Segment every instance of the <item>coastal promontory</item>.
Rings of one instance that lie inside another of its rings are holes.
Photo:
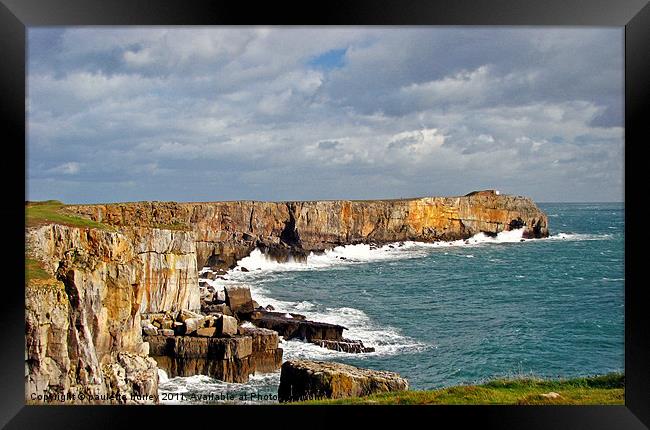
[[[36,403],[66,402],[73,395],[76,403],[154,403],[158,390],[158,366],[165,364],[173,374],[188,375],[191,369],[237,381],[246,381],[249,372],[278,370],[283,357],[274,332],[291,333],[325,347],[367,350],[361,343],[341,337],[342,327],[331,327],[308,321],[282,322],[271,312],[254,309],[249,295],[240,307],[233,292],[222,301],[215,292],[210,308],[213,315],[184,316],[183,312],[202,312],[199,272],[205,265],[214,270],[228,270],[257,248],[276,260],[298,259],[341,245],[366,243],[377,245],[401,241],[433,242],[466,239],[479,233],[493,236],[505,230],[523,229],[523,238],[540,238],[548,235],[547,216],[527,197],[504,195],[488,190],[462,196],[363,201],[350,200],[271,202],[245,201],[201,203],[151,202],[69,205],[54,201],[26,203],[26,336],[25,367],[26,401]],[[243,327],[245,320],[259,328]],[[337,336],[319,335],[324,330]]]

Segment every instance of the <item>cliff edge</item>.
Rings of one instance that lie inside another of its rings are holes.
[[[524,238],[539,238],[548,236],[548,221],[546,216],[528,197],[502,195],[491,189],[457,197],[428,197],[409,199],[354,201],[347,200],[270,202],[244,201],[201,203],[145,202],[69,206],[64,209],[69,213],[114,226],[134,226],[149,227],[164,226],[191,231],[196,235],[197,267],[209,266],[221,268],[230,268],[257,247],[282,261],[291,254],[297,257],[341,245],[364,243],[382,244],[408,240],[429,242],[465,239],[482,232],[493,236],[501,231],[524,228]]]

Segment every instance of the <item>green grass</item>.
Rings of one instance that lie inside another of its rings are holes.
[[[179,221],[174,221],[171,223],[153,223],[149,226],[153,228],[154,228],[170,230],[185,231],[192,231],[191,227],[183,222]]]
[[[43,268],[42,264],[37,260],[30,258],[26,258],[25,260],[26,278],[29,280],[47,280],[53,277]]]
[[[84,227],[104,229],[112,229],[108,225],[104,224],[80,217],[62,213],[61,211],[66,205],[60,201],[54,200],[37,202],[29,202],[25,204],[26,224],[29,227],[53,223],[76,227]]]
[[[458,386],[429,391],[407,391],[384,393],[363,397],[336,399],[312,400],[301,402],[295,402],[290,404],[309,404],[313,405],[328,404],[375,404],[382,405],[413,404],[424,404],[475,405],[484,404],[545,405],[624,405],[624,375],[616,373],[601,376],[578,378],[562,380],[546,380],[526,378],[520,379],[504,379],[494,380],[481,385]],[[560,398],[549,398],[541,395],[550,392],[559,393]]]

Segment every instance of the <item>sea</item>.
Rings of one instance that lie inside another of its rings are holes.
[[[455,385],[479,383],[502,377],[564,378],[624,371],[624,203],[538,203],[539,207],[548,215],[550,236],[544,239],[522,240],[522,230],[503,232],[493,238],[480,234],[466,241],[430,243],[408,242],[390,244],[378,248],[367,245],[341,246],[320,255],[310,255],[305,262],[277,263],[256,250],[227,274],[226,279],[213,281],[217,288],[229,283],[244,283],[250,286],[253,298],[262,306],[271,305],[278,311],[304,314],[307,319],[345,325],[344,337],[362,340],[364,344],[376,348],[374,353],[355,354],[333,351],[300,341],[281,341],[285,360],[302,359],[340,362],[366,368],[396,372],[407,379],[412,390],[436,389]],[[170,378],[161,370],[158,377],[162,403],[276,403],[280,372],[252,375],[247,384],[225,383],[203,375]]]

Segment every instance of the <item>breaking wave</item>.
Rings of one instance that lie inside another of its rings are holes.
[[[609,240],[613,239],[613,234],[594,234],[572,233],[566,233],[560,232],[541,240],[559,240],[582,241],[590,241],[605,240]]]
[[[377,261],[413,258],[418,258],[427,256],[432,248],[461,247],[472,247],[487,244],[512,243],[527,242],[522,237],[524,228],[501,232],[493,237],[480,233],[468,239],[462,240],[433,242],[431,243],[410,241],[396,242],[380,246],[365,244],[338,246],[319,254],[311,253],[307,256],[306,261],[299,261],[291,258],[286,262],[280,262],[256,249],[248,256],[238,261],[237,266],[228,274],[232,277],[250,278],[247,271],[259,272],[312,270],[326,268],[342,264],[356,264]]]

